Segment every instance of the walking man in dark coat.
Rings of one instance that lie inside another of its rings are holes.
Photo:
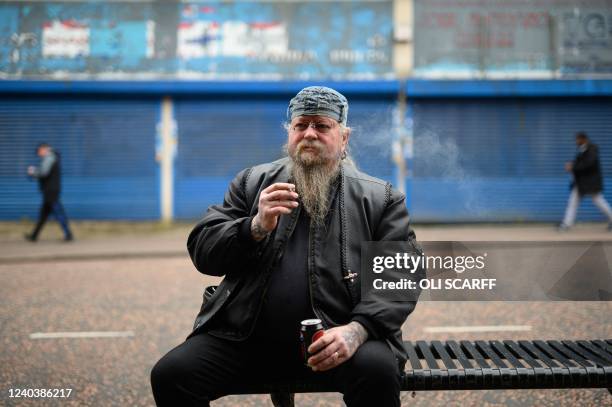
[[[73,235],[69,227],[68,219],[63,207],[59,199],[61,190],[61,179],[60,158],[58,153],[53,150],[51,146],[46,143],[41,143],[37,148],[37,155],[42,159],[38,167],[32,166],[28,167],[28,175],[34,178],[38,179],[40,189],[43,196],[43,202],[41,207],[38,221],[32,233],[25,235],[25,239],[33,242],[38,239],[39,234],[45,223],[49,215],[53,213],[64,233],[64,240],[69,241],[73,240]]]
[[[602,194],[603,186],[598,147],[589,141],[587,134],[583,132],[576,133],[576,143],[578,147],[578,152],[574,161],[565,163],[565,171],[573,173],[573,180],[571,192],[563,221],[559,227],[560,231],[568,230],[574,224],[577,211],[581,198],[586,195],[590,195],[594,203],[608,219],[608,230],[612,230],[612,211],[608,203]]]

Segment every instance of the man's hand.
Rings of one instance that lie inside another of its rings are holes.
[[[570,161],[565,163],[565,171],[567,172],[571,172],[573,168],[573,162]]]
[[[308,352],[314,355],[308,359],[308,365],[315,371],[323,371],[331,369],[350,359],[357,350],[367,339],[368,335],[366,329],[359,323],[354,321],[346,325],[335,327],[325,331],[325,333],[308,348]]]
[[[259,198],[257,215],[253,219],[251,226],[251,232],[254,239],[258,242],[275,229],[278,223],[278,219],[281,214],[288,214],[298,206],[298,195],[295,191],[295,185],[287,183],[274,183],[262,191]]]
[[[34,176],[36,172],[36,167],[32,166],[28,166],[27,170],[27,174],[30,176]]]

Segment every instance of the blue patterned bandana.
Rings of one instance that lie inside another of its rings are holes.
[[[295,117],[307,115],[318,115],[328,117],[346,126],[348,115],[348,101],[343,95],[331,88],[319,86],[312,86],[302,89],[290,102],[287,111],[287,120],[292,121]]]

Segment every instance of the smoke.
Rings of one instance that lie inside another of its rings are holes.
[[[430,129],[426,129],[414,137],[414,146],[415,154],[419,155],[415,157],[418,167],[418,172],[428,177],[451,178],[457,180],[464,180],[468,176],[467,172],[460,163],[460,152],[455,140],[448,138],[442,139],[438,133]]]
[[[420,124],[414,138],[414,162],[412,176],[416,179],[425,178],[432,182],[439,183],[438,188],[448,188],[450,193],[455,193],[459,195],[452,197],[454,207],[459,200],[462,207],[474,214],[481,212],[485,209],[475,180],[479,176],[473,172],[467,169],[461,164],[463,157],[461,148],[459,147],[455,138],[442,136],[436,130]],[[426,190],[421,191],[412,191],[416,194],[427,194]]]
[[[348,125],[351,129],[351,136],[349,142],[349,153],[352,160],[358,168],[372,175],[389,180],[397,187],[396,172],[396,165],[393,161],[393,144],[402,135],[406,135],[409,144],[404,152],[400,152],[401,156],[408,161],[408,192],[419,202],[428,202],[428,191],[421,188],[411,188],[411,181],[416,181],[416,185],[433,186],[438,190],[449,189],[448,195],[454,200],[449,205],[454,209],[463,208],[472,213],[476,214],[484,210],[483,196],[476,180],[481,177],[461,164],[466,158],[456,139],[440,132],[426,123],[420,122],[415,118],[414,129],[411,114],[401,114],[396,107],[383,108],[370,106],[359,106],[350,112]],[[418,182],[426,179],[429,183],[423,184]]]
[[[382,170],[386,165],[393,165],[391,161],[391,146],[393,142],[395,133],[394,116],[394,109],[390,108],[382,109],[377,108],[376,111],[367,111],[351,112],[352,116],[349,115],[349,126],[351,129],[351,136],[349,142],[349,151],[355,163],[358,167],[364,167],[364,170],[377,172],[376,169]],[[386,174],[380,174],[380,173],[371,175],[381,176]]]

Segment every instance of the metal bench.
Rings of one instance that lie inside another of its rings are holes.
[[[612,339],[606,340],[550,341],[446,341],[431,341],[403,342],[409,356],[402,382],[402,391],[516,389],[602,388],[608,388],[612,393]],[[338,392],[328,383],[315,380],[282,382],[259,385],[242,385],[232,390],[230,394],[271,394],[275,406],[293,406],[293,393],[326,392]]]

